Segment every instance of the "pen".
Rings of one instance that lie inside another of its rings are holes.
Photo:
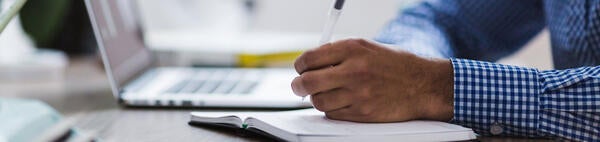
[[[328,16],[329,14],[329,18],[325,24],[320,42],[318,43],[321,45],[322,45],[329,42],[333,33],[336,24],[342,12],[342,9],[344,5],[345,0],[335,0],[333,6],[329,11]]]
[[[329,11],[328,16],[329,18],[325,24],[324,28],[323,29],[321,40],[319,42],[320,45],[322,45],[329,42],[331,38],[337,22],[342,12],[343,7],[345,2],[345,0],[334,0],[333,6]],[[303,102],[307,96],[303,96],[302,99]]]

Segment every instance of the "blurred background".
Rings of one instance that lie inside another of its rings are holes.
[[[235,54],[239,52],[248,52],[260,55],[273,52],[290,51],[301,51],[316,47],[331,1],[327,0],[139,0],[137,7],[142,18],[146,43],[155,52],[160,64],[166,66],[238,66]],[[97,50],[97,46],[83,0],[29,0],[24,6],[18,17],[14,19],[0,36],[0,89],[3,96],[16,96],[50,90],[64,90],[65,85],[70,87],[69,91],[78,90],[73,88],[81,88],[81,92],[92,90],[102,90],[108,88]],[[335,30],[334,39],[349,37],[371,38],[403,8],[419,2],[421,0],[349,0]],[[516,54],[500,61],[502,63],[546,69],[552,69],[548,32],[545,30],[522,50]],[[102,84],[104,87],[87,87],[86,84]],[[287,62],[283,62],[283,66],[289,66],[294,58],[289,58]],[[3,0],[4,4],[15,0]],[[284,39],[288,42],[272,42]],[[79,81],[88,82],[70,84]],[[176,52],[170,49],[181,49]],[[80,76],[87,76],[82,80]],[[72,87],[79,85],[84,87]]]
[[[148,46],[156,52],[160,65],[171,66],[238,66],[234,55],[238,52],[248,52],[259,55],[272,52],[291,51],[301,51],[315,47],[327,15],[331,2],[327,0],[140,0],[137,7],[142,18],[145,39]],[[43,88],[60,90],[69,85],[66,80],[82,80],[74,76],[92,76],[83,81],[99,84],[107,84],[97,52],[97,46],[83,0],[29,0],[22,9],[19,16],[13,20],[0,36],[0,90],[4,90],[1,95],[16,96],[33,92],[47,92]],[[371,38],[403,8],[419,2],[419,0],[351,0],[346,3],[345,10],[336,28],[334,38],[356,37]],[[541,34],[528,44],[526,48],[514,55],[499,61],[502,63],[546,69],[552,69],[549,47],[549,36],[546,29]],[[290,41],[264,45],[278,39]],[[290,66],[293,57],[291,61],[285,62],[283,66]],[[78,88],[94,89],[99,87],[80,87]],[[178,52],[169,49],[183,49]],[[3,0],[7,3],[15,0]],[[33,85],[38,85],[35,89],[31,89]],[[266,65],[256,65],[261,68]],[[239,42],[243,44],[231,44]],[[247,48],[254,44],[253,48]]]
[[[145,42],[155,53],[160,66],[236,66],[259,67],[289,67],[294,58],[305,50],[316,47],[331,4],[331,0],[138,0],[138,9],[143,23]],[[100,108],[114,108],[117,104],[90,103],[90,101],[115,103],[110,93],[109,85],[98,54],[98,48],[83,0],[28,0],[18,15],[0,35],[0,110],[2,110],[2,98],[28,98],[42,100],[64,116],[73,116],[89,110],[96,110]],[[371,38],[403,8],[419,2],[421,0],[347,0],[344,10],[335,31],[334,39],[349,37]],[[516,54],[501,60],[501,63],[546,69],[552,69],[548,31],[545,30]],[[291,52],[284,62],[253,64],[242,64],[236,57],[241,53],[259,57],[265,55],[277,54],[283,52]],[[0,0],[3,12],[15,0]],[[5,112],[0,111],[0,121],[2,119]],[[21,109],[37,111],[41,109]]]

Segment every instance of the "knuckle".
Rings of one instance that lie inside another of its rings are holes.
[[[367,81],[373,78],[374,75],[373,74],[369,66],[363,61],[358,61],[356,65],[355,65],[356,67],[348,72],[348,76],[354,78],[358,80],[356,81],[362,82]]]
[[[348,52],[347,51],[347,48],[346,48],[342,46],[331,46],[329,51],[331,51],[327,53],[329,54],[344,53]]]
[[[294,67],[297,73],[300,74],[302,70],[302,68],[303,68],[301,64],[304,64],[301,62],[303,62],[301,58],[298,58],[294,63]]]
[[[341,43],[345,43],[354,42],[352,41],[356,38],[347,38],[342,40],[338,41]]]
[[[357,42],[353,40],[354,41],[350,41],[347,45],[349,46],[345,48],[347,48],[351,51],[358,52],[356,51],[361,51],[362,49],[361,45]]]
[[[354,40],[357,44],[364,46],[369,44],[369,41],[363,38],[358,38]]]
[[[356,95],[356,100],[364,101],[368,101],[374,98],[376,93],[374,87],[371,86],[373,85],[363,85],[355,88],[354,91]]]
[[[371,87],[367,86],[366,87],[362,87],[359,91],[357,91],[358,100],[359,99],[363,101],[366,101],[370,99],[373,95]]]
[[[341,46],[342,45],[343,45],[351,47],[354,46],[359,45],[358,43],[358,39],[356,38],[350,38],[342,40],[339,42]]]
[[[359,55],[364,53],[363,51],[364,49],[362,44],[364,39],[353,38],[349,38],[347,39],[341,40],[335,44],[338,49],[339,47],[341,51],[343,48],[343,51],[342,52],[347,54],[354,55]]]
[[[355,44],[352,45],[347,48],[349,48],[349,52],[348,50],[349,54],[350,54],[356,57],[361,57],[361,59],[363,55],[364,56],[366,52],[364,52],[364,48]]]
[[[365,46],[368,42],[368,41],[362,38],[356,38],[352,39],[352,44],[356,46]]]
[[[305,51],[305,54],[307,58],[311,58],[315,56],[313,55],[315,55],[320,51],[317,49],[321,49],[319,48],[314,48],[316,49],[312,49]]]
[[[307,53],[309,52],[306,52],[301,55],[301,56],[296,59],[294,63],[294,67],[298,74],[302,73],[306,68],[306,59],[308,55]]]
[[[313,61],[313,59],[317,58],[317,55],[319,51],[316,49],[313,49],[306,51],[301,55],[298,57],[294,63],[294,66],[298,72],[302,72],[306,70],[310,64],[311,62],[309,61]]]

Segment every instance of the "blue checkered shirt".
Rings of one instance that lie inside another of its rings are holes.
[[[472,128],[480,135],[490,135],[556,138],[560,139],[583,141],[600,141],[600,0],[428,0],[403,10],[395,19],[390,22],[375,39],[380,42],[390,44],[423,56],[450,58],[454,69],[454,119],[450,122]],[[546,27],[550,30],[553,57],[556,70],[544,70],[491,63],[516,51]]]

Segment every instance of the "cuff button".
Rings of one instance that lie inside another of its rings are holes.
[[[502,126],[498,123],[493,123],[490,129],[490,133],[493,135],[499,135],[503,133],[503,131],[504,131]]]

